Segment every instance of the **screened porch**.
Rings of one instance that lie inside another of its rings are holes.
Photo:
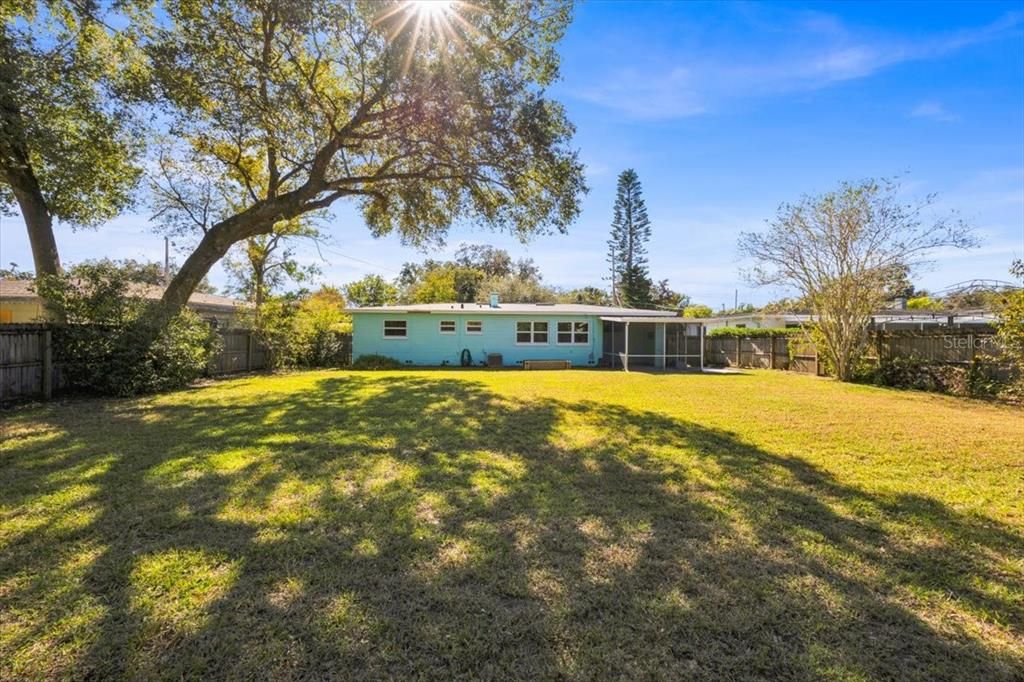
[[[702,322],[678,317],[650,318],[602,317],[603,329],[603,358],[605,366],[626,369],[644,367],[658,369],[703,370],[704,326]]]

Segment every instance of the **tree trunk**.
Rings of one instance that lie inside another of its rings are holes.
[[[165,319],[169,320],[186,306],[191,295],[213,265],[226,255],[231,246],[239,240],[231,238],[234,231],[224,224],[219,224],[206,233],[198,246],[189,256],[168,285],[162,298]]]
[[[33,263],[36,275],[56,275],[61,271],[58,251],[52,227],[52,218],[41,190],[35,177],[30,168],[21,169],[7,169],[5,176],[13,191],[26,226],[33,255]]]
[[[165,290],[161,303],[161,319],[165,324],[186,305],[191,295],[213,265],[226,255],[231,246],[247,238],[270,232],[278,221],[293,217],[301,212],[301,203],[305,195],[313,193],[307,187],[264,201],[215,225],[206,232],[199,244],[186,260]]]

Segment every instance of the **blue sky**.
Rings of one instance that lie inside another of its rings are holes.
[[[655,234],[650,245],[651,275],[715,308],[732,303],[735,288],[741,301],[762,303],[788,292],[747,287],[740,278],[735,242],[740,231],[759,229],[781,202],[833,187],[839,180],[903,174],[907,196],[940,193],[942,209],[955,208],[976,227],[984,245],[974,251],[939,254],[935,266],[917,278],[920,285],[935,290],[969,278],[1006,278],[1011,259],[1024,256],[1024,2],[797,4],[720,4],[632,2],[592,2],[581,6],[561,48],[564,78],[550,92],[567,106],[591,188],[581,216],[568,235],[540,237],[525,245],[485,230],[457,229],[449,235],[447,251],[423,254],[391,238],[373,239],[349,205],[338,206],[328,228],[332,241],[319,255],[313,248],[301,248],[301,257],[321,264],[324,283],[342,284],[372,272],[393,277],[402,262],[452,253],[460,242],[487,242],[535,259],[549,283],[568,287],[603,283],[605,246],[618,171],[633,166],[642,180]],[[59,228],[57,238],[65,262],[104,256],[162,259],[162,240],[143,215],[125,215],[96,232]],[[0,260],[28,267],[32,260],[20,218],[4,218],[0,224]],[[219,267],[210,276],[217,286],[225,282]]]

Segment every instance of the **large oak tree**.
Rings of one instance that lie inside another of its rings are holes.
[[[169,107],[173,135],[160,156],[156,207],[171,229],[197,234],[197,244],[163,296],[167,313],[180,308],[203,275],[238,241],[271,232],[277,223],[306,215],[316,217],[341,198],[355,201],[374,235],[397,232],[407,243],[420,244],[439,238],[455,222],[472,220],[525,237],[538,231],[565,230],[577,215],[584,186],[582,167],[570,143],[572,128],[560,105],[545,97],[544,90],[559,74],[555,46],[570,19],[571,5],[560,2],[345,2],[338,0],[172,0],[165,5],[168,20],[153,49],[155,68]]]
[[[144,95],[146,70],[137,48],[140,34],[146,27],[145,2],[118,2],[13,0],[0,5],[0,210],[18,208],[27,228],[36,275],[56,274],[61,266],[53,228],[55,219],[74,226],[95,226],[116,216],[130,203],[133,189],[142,171],[138,163],[143,148],[129,103]]]

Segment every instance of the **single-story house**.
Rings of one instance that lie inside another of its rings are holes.
[[[608,366],[612,367],[649,366],[657,368],[702,368],[704,326],[701,320],[681,318],[662,311],[575,304],[535,304],[501,303],[494,294],[489,303],[443,303],[350,308],[353,326],[352,352],[354,360],[366,355],[386,356],[410,365],[478,365],[527,366],[543,360],[563,361],[575,366]]]
[[[12,324],[33,323],[45,320],[45,312],[42,300],[32,288],[32,280],[0,279],[0,324]],[[217,326],[226,328],[239,325],[240,319],[248,312],[249,304],[228,297],[209,294],[195,293],[189,298],[188,307],[194,310],[199,316]],[[156,301],[162,297],[164,288],[156,285],[138,284],[133,294]]]

